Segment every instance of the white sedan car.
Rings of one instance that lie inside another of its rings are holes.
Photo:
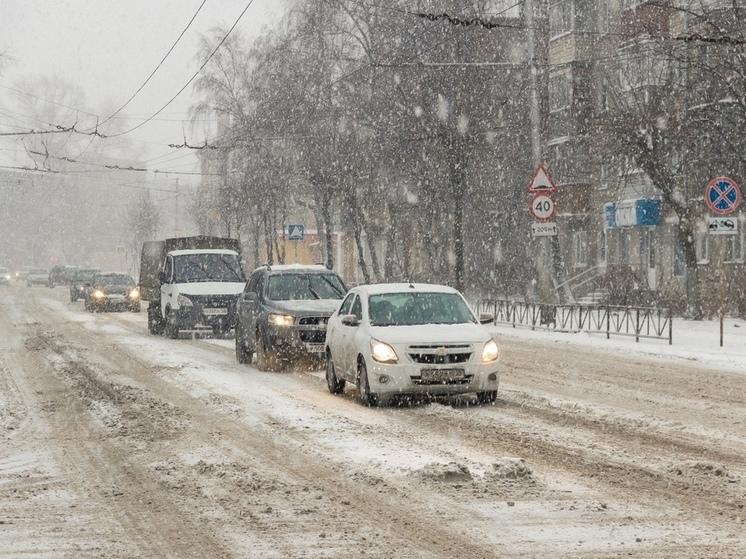
[[[341,394],[347,381],[356,385],[363,403],[375,406],[398,394],[450,395],[476,392],[481,403],[494,403],[499,383],[498,356],[498,345],[482,324],[492,322],[492,316],[476,317],[460,293],[450,287],[421,284],[381,284],[356,287],[349,292],[338,311],[329,320],[326,339],[326,378],[330,393]]]

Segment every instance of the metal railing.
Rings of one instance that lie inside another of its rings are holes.
[[[493,314],[496,323],[511,325],[515,327],[527,327],[533,330],[539,329],[570,333],[584,332],[605,334],[608,339],[613,335],[633,337],[637,343],[642,339],[657,339],[666,340],[672,346],[673,329],[672,314],[669,308],[608,306],[610,305],[549,305],[534,303],[496,299],[480,301],[479,312]]]

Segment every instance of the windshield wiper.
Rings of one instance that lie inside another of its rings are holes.
[[[338,286],[334,285],[334,283],[326,276],[321,274],[321,278],[332,287],[332,288],[340,297],[345,294],[341,292]]]
[[[232,266],[230,262],[228,262],[225,258],[221,256],[219,259],[220,261],[224,266],[236,279],[239,282],[243,281],[243,279],[236,271]]]
[[[314,290],[311,284],[311,280],[310,276],[307,276],[307,286],[308,290],[317,300],[321,299],[321,298],[318,293]]]

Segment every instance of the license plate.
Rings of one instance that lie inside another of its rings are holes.
[[[447,369],[425,369],[421,370],[421,378],[423,382],[438,383],[460,380],[464,379],[465,375],[465,369]]]
[[[204,309],[203,310],[203,314],[207,316],[216,316],[227,315],[228,313],[228,309],[226,308],[206,308]]]

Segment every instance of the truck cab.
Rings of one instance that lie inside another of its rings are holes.
[[[236,240],[210,237],[189,237],[150,242],[143,246],[140,274],[140,291],[143,298],[148,300],[148,319],[149,329],[152,334],[164,334],[177,339],[181,330],[211,330],[217,335],[223,335],[236,325],[236,304],[246,282],[241,264],[240,247]]]

